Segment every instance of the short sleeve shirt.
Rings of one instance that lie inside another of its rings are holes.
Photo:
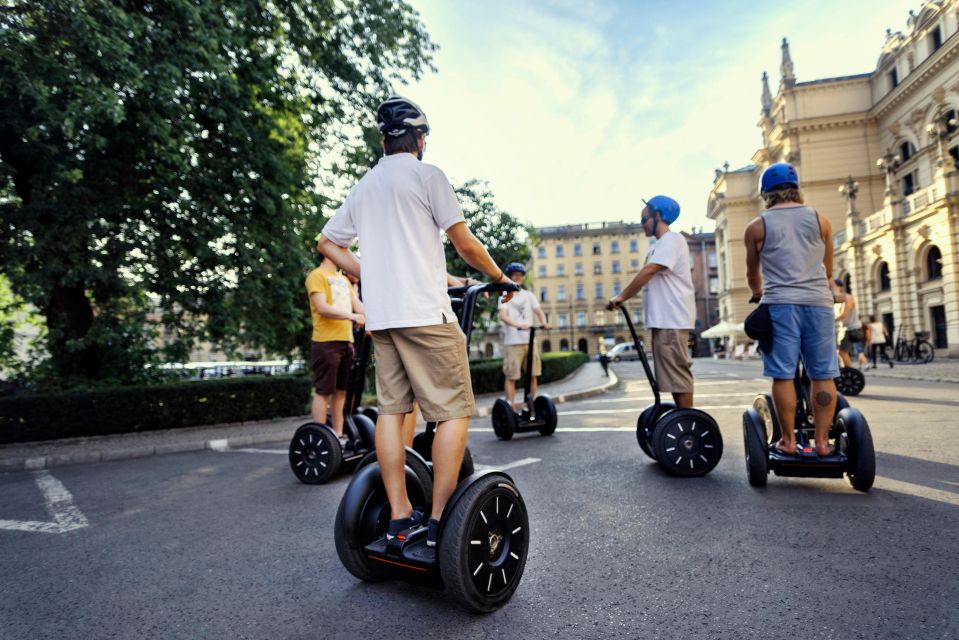
[[[324,317],[318,311],[312,301],[312,294],[321,293],[325,296],[326,302],[338,310],[349,314],[352,310],[352,285],[346,277],[341,274],[316,268],[308,274],[305,284],[308,294],[313,326],[312,341],[317,342],[344,341],[353,342],[352,324],[351,320],[343,320]]]
[[[518,324],[534,325],[535,316],[534,312],[540,305],[534,294],[524,289],[516,293],[510,301],[505,303],[499,301],[499,309],[505,308],[510,319]],[[522,330],[509,325],[505,325],[504,334],[504,345],[508,346],[521,344],[525,345],[529,343],[530,330]]]
[[[354,186],[343,204],[323,228],[322,235],[341,247],[348,247],[355,238],[359,238],[366,327],[370,330],[424,326],[456,321],[447,292],[446,263],[441,232],[465,220],[455,194],[446,176],[439,168],[422,162],[410,153],[398,153],[384,157]]]
[[[644,290],[645,323],[648,328],[669,329],[693,329],[695,325],[695,305],[694,290],[689,262],[689,252],[686,240],[681,234],[671,231],[666,233],[650,246],[646,262],[661,265],[666,268],[654,275],[647,284]]]

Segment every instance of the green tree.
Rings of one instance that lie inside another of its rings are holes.
[[[153,361],[184,359],[197,340],[210,340],[228,349],[241,345],[287,354],[309,337],[301,282],[310,265],[313,241],[325,202],[317,187],[334,182],[330,172],[355,170],[362,120],[403,74],[415,77],[430,66],[433,46],[416,13],[406,3],[389,0],[302,0],[298,2],[187,0],[148,3],[131,0],[41,0],[0,10],[0,263],[15,295],[32,304],[45,319],[48,367],[39,374],[62,384],[141,380]]]
[[[530,256],[529,240],[531,229],[515,217],[498,206],[488,184],[484,181],[473,179],[454,189],[461,203],[468,226],[487,249],[495,262],[503,269],[511,262],[528,263]],[[451,243],[447,243],[445,248],[448,271],[455,275],[482,279],[486,279],[486,275],[480,274],[462,260]]]

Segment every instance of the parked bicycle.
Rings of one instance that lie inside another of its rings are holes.
[[[894,351],[895,360],[900,362],[907,361],[923,364],[931,362],[934,358],[934,348],[929,340],[929,333],[924,331],[913,332],[913,340],[905,340],[902,336],[902,327],[901,325],[895,346]]]

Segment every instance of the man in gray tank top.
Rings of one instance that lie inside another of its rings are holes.
[[[787,163],[776,163],[767,168],[761,177],[761,191],[767,210],[747,226],[745,233],[747,280],[755,301],[769,306],[773,332],[771,347],[763,355],[764,375],[773,378],[772,391],[774,405],[782,428],[782,439],[773,446],[785,454],[796,454],[794,426],[796,398],[793,382],[800,356],[812,381],[812,392],[817,455],[824,456],[834,452],[827,440],[836,404],[835,377],[839,375],[834,322],[833,303],[841,300],[831,277],[833,255],[832,232],[828,220],[810,207],[804,205],[796,170]]]

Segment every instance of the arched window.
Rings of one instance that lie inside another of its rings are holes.
[[[560,351],[565,352],[569,351],[569,344],[568,340],[564,338],[564,339],[561,340],[560,345]]]
[[[851,275],[847,273],[843,278],[843,280],[844,286],[846,291],[850,293],[852,292],[851,285]]]
[[[578,351],[585,353],[588,353],[588,344],[586,338],[580,338],[578,341]]]
[[[941,253],[938,247],[934,245],[927,251],[925,261],[926,281],[940,280],[942,277],[942,258]]]
[[[891,291],[891,283],[888,263],[884,261],[879,264],[879,292],[887,292]]]
[[[542,352],[545,353],[551,352],[551,341],[549,340],[544,340],[542,343]]]
[[[899,149],[899,153],[901,161],[904,162],[908,161],[916,152],[915,146],[909,141],[905,141],[900,145]]]

